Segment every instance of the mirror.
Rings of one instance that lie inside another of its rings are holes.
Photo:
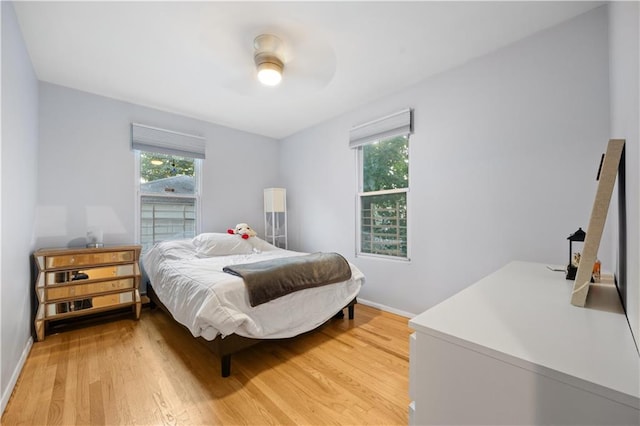
[[[134,264],[127,264],[125,265],[118,265],[103,267],[68,271],[48,272],[46,275],[46,285],[52,285],[84,280],[93,280],[103,278],[112,278],[122,276],[134,275]]]

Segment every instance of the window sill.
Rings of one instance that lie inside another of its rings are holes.
[[[409,257],[405,258],[374,254],[364,253],[356,253],[356,258],[384,260],[389,261],[403,263],[411,263],[411,259]]]

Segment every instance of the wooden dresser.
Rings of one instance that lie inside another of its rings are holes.
[[[84,316],[90,314],[131,306],[136,319],[140,318],[141,300],[139,292],[140,276],[139,260],[141,247],[137,245],[129,246],[113,246],[97,248],[59,249],[43,249],[35,252],[34,256],[38,271],[35,287],[38,303],[35,319],[35,327],[38,341],[44,340],[47,324],[52,321]]]

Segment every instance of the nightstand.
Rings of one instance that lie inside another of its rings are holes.
[[[35,287],[38,303],[35,320],[35,326],[38,342],[45,338],[45,330],[48,322],[84,316],[95,313],[131,306],[136,319],[140,318],[141,300],[139,292],[140,274],[139,261],[141,245],[92,248],[62,249],[44,249],[36,251],[34,255],[38,270]]]

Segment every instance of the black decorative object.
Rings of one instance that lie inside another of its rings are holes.
[[[567,267],[566,278],[568,280],[575,280],[576,273],[578,268],[578,264],[580,259],[580,252],[578,252],[574,255],[572,246],[573,242],[584,242],[586,237],[586,233],[580,228],[568,237],[569,243],[569,262]]]

